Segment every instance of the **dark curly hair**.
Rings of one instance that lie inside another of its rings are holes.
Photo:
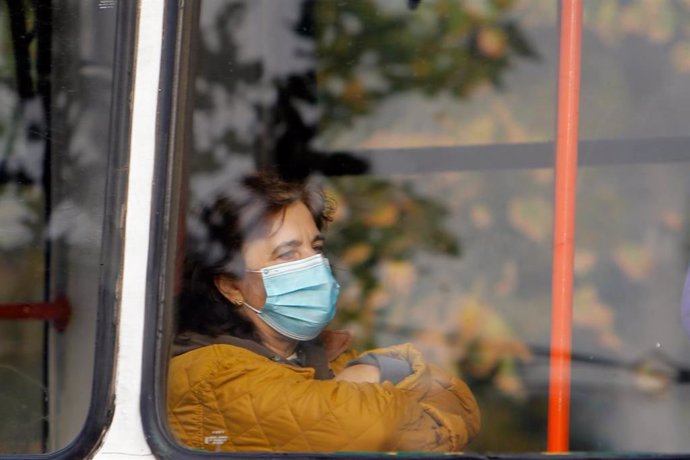
[[[213,204],[204,208],[196,215],[188,216],[187,242],[181,290],[178,299],[178,332],[189,331],[214,336],[225,334],[257,340],[253,326],[216,288],[214,280],[219,275],[228,275],[238,279],[244,277],[245,267],[241,251],[245,242],[265,235],[273,218],[282,213],[293,203],[301,201],[309,210],[319,231],[331,221],[334,208],[333,203],[327,200],[320,187],[310,184],[286,181],[272,170],[264,170],[244,177],[235,185],[227,188],[226,192],[217,197]]]

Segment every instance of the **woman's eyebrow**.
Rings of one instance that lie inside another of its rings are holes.
[[[298,240],[291,240],[280,243],[276,246],[272,252],[272,256],[277,256],[281,252],[287,249],[293,249],[298,247],[302,245],[302,241]],[[318,242],[323,242],[325,239],[323,235],[319,233],[312,239],[312,244]]]
[[[277,255],[281,252],[287,249],[293,249],[299,247],[303,243],[299,240],[290,240],[281,243],[276,246],[272,252],[272,256],[276,256]]]

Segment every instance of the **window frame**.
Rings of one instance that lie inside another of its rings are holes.
[[[113,58],[113,76],[111,100],[124,102],[111,104],[110,111],[105,193],[100,260],[102,268],[99,277],[95,352],[89,408],[81,429],[76,437],[66,446],[54,451],[37,454],[9,454],[0,452],[0,458],[44,460],[82,458],[89,457],[98,447],[112,418],[115,397],[113,383],[116,348],[117,310],[123,243],[121,231],[127,187],[127,174],[130,158],[128,146],[131,114],[128,103],[132,88],[131,78],[133,66],[137,8],[133,2],[118,2],[116,6],[115,43]]]

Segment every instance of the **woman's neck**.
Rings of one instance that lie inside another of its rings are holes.
[[[299,343],[299,341],[284,336],[273,329],[254,313],[249,315],[250,320],[253,324],[261,342],[265,347],[284,358],[291,356],[295,351]]]
[[[263,336],[260,332],[259,334],[262,343],[265,347],[279,355],[283,358],[287,358],[293,355],[299,343],[298,341],[282,336],[276,332],[277,337],[273,335],[269,336]]]

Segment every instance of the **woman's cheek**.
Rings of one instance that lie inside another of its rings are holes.
[[[258,309],[262,308],[265,304],[266,298],[265,290],[261,279],[255,280],[251,280],[247,279],[245,284],[245,288],[243,294],[245,301],[255,308]]]

